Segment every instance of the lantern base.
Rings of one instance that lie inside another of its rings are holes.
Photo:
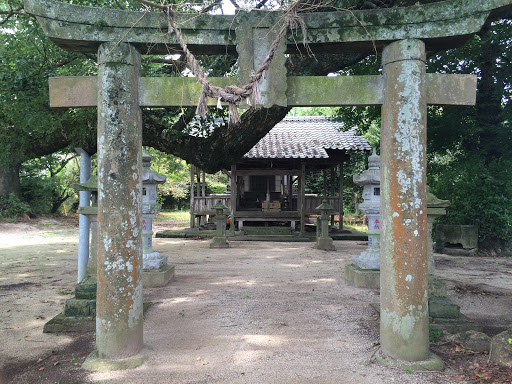
[[[210,248],[229,248],[230,246],[228,242],[227,244],[226,237],[213,237],[211,242],[210,244]]]
[[[345,279],[351,284],[357,287],[365,288],[380,289],[380,270],[362,269],[357,266],[353,264],[347,264],[345,267]]]
[[[167,285],[171,281],[174,276],[175,270],[175,266],[167,264],[163,267],[157,270],[153,269],[147,270],[143,270],[143,288],[149,287],[147,288],[156,287],[162,287]]]
[[[334,251],[335,249],[333,242],[333,239],[329,237],[325,238],[319,237],[317,240],[316,248],[319,249],[329,251]]]
[[[380,249],[368,249],[364,251],[359,255],[354,257],[353,260],[353,265],[354,265],[363,270],[380,270]]]
[[[166,264],[167,266],[167,256],[161,255],[157,252],[153,252],[151,253],[147,253],[143,254],[143,269],[146,270],[158,270],[165,267]]]

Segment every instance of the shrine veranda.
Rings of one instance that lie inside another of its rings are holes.
[[[428,104],[474,105],[476,93],[476,76],[464,75],[426,74],[426,52],[455,47],[480,30],[486,21],[512,5],[512,0],[490,0],[478,1],[454,0],[409,7],[364,11],[299,14],[307,28],[306,42],[313,53],[370,52],[377,48],[382,62],[383,74],[379,76],[287,77],[284,54],[297,54],[303,37],[300,30],[288,35],[280,44],[261,87],[264,106],[303,106],[382,105],[381,149],[381,291],[380,336],[384,363],[427,369],[441,369],[443,363],[429,352],[428,331],[426,164],[426,113]],[[98,277],[96,325],[96,357],[87,366],[95,370],[106,362],[123,361],[121,366],[130,367],[143,362],[142,295],[142,242],[141,238],[142,196],[142,128],[141,108],[180,106],[196,106],[202,87],[192,78],[141,78],[140,55],[179,52],[181,48],[173,35],[168,35],[166,15],[155,12],[130,12],[70,5],[48,0],[25,0],[25,11],[36,16],[48,37],[64,49],[98,54],[98,77],[50,78],[51,107],[98,107]],[[177,15],[175,20],[192,52],[198,54],[238,53],[239,81],[242,85],[263,60],[274,37],[273,26],[279,23],[283,14],[278,12],[254,11],[242,12],[235,16],[203,15],[189,19],[188,15]],[[226,85],[233,79],[212,77],[211,84]],[[218,100],[209,100],[215,106]]]

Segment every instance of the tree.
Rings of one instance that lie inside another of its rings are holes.
[[[447,106],[429,106],[427,127],[428,181],[431,191],[441,198],[450,200],[452,204],[444,221],[453,224],[479,224],[481,245],[485,248],[504,249],[505,244],[512,239],[512,223],[510,217],[512,210],[512,181],[509,174],[512,164],[511,117],[512,55],[510,51],[512,31],[512,16],[504,14],[502,19],[489,23],[476,35],[460,48],[430,54],[427,71],[441,73],[470,73],[478,75],[477,101],[475,107]],[[380,109],[375,107],[358,108],[339,108],[338,117],[347,126],[357,126],[366,135],[370,134],[378,140],[380,121]],[[352,74],[378,74],[378,64],[374,58],[369,57],[347,70]]]

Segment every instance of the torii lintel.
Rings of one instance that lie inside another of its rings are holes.
[[[300,14],[307,27],[307,41],[312,52],[362,51],[371,52],[376,47],[380,49],[392,41],[406,39],[420,39],[425,42],[427,51],[451,48],[460,45],[472,34],[478,32],[487,20],[497,17],[512,6],[512,0],[453,0],[408,7],[372,10],[307,13]],[[170,50],[182,51],[175,37],[167,34],[167,22],[163,13],[151,12],[136,12],[71,5],[52,0],[25,0],[25,10],[36,17],[49,38],[62,48],[69,50],[96,53],[100,44],[107,41],[126,42],[136,46],[142,54],[168,54]],[[270,17],[278,19],[280,12],[257,11],[241,12],[234,16],[177,14],[177,23],[191,51],[197,54],[235,53],[236,37],[236,28],[244,25],[247,17],[263,19]],[[302,40],[301,31],[295,36],[287,36],[287,53],[296,52]]]

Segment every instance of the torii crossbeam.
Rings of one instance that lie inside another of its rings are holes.
[[[381,344],[385,359],[390,363],[404,361],[410,366],[438,369],[443,365],[429,352],[428,333],[427,230],[426,203],[426,104],[447,104],[470,105],[475,104],[476,76],[425,74],[426,52],[458,46],[483,27],[484,23],[512,7],[512,0],[453,0],[410,7],[365,11],[300,14],[307,27],[306,41],[313,52],[331,53],[352,51],[370,52],[375,48],[382,51],[383,76],[357,77],[286,77],[284,53],[297,53],[301,35],[289,36],[281,44],[262,86],[264,106],[382,105],[381,152],[381,178],[383,195],[381,199]],[[48,37],[64,49],[85,52],[98,52],[99,69],[97,78],[51,78],[51,106],[56,107],[98,107],[98,230],[97,355],[102,360],[136,359],[143,346],[142,315],[142,249],[140,228],[141,212],[141,107],[192,106],[199,100],[200,87],[194,79],[140,78],[140,54],[167,54],[181,49],[173,35],[167,34],[167,21],[163,14],[132,12],[69,5],[50,0],[25,0],[25,11],[36,16]],[[261,63],[274,34],[272,26],[279,23],[282,13],[254,11],[231,16],[207,15],[178,15],[176,20],[191,51],[198,54],[238,53],[239,81],[245,83],[253,69]],[[228,79],[211,79],[211,83],[224,84]]]

